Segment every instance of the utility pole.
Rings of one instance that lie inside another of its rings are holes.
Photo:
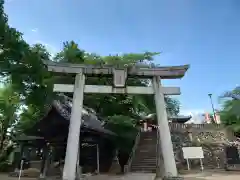
[[[212,94],[208,94],[208,96],[209,96],[212,108],[214,118],[213,118],[216,123],[216,115],[213,103],[212,98]]]

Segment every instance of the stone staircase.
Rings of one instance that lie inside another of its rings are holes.
[[[155,131],[151,131],[153,132],[141,132],[140,136],[140,140],[139,143],[135,152],[135,154],[132,160],[130,171],[133,172],[138,172],[155,173],[156,171],[156,166],[157,158],[156,154],[157,142],[157,132]]]

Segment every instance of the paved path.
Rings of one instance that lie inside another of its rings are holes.
[[[183,175],[184,179],[187,180],[240,180],[240,173],[238,172],[227,172],[223,171],[225,172],[217,172],[219,173],[214,172],[210,172],[198,173]],[[123,176],[116,176],[104,175],[92,176],[87,179],[89,180],[154,180],[155,176],[155,174],[145,173],[133,173]]]
[[[117,176],[113,175],[114,176],[108,175],[103,175],[93,176],[87,179],[90,180],[154,180],[155,176],[155,174],[147,173],[130,173],[132,174],[127,174],[124,176],[119,176],[121,175]]]
[[[240,180],[240,173],[224,172],[205,172],[203,173],[198,173],[183,175],[185,180]],[[154,180],[155,176],[155,174],[145,173],[132,173],[124,176],[108,175],[103,175],[91,176],[86,179],[88,180]],[[6,176],[8,175],[0,174],[0,180],[16,180],[19,178],[13,178]],[[21,178],[21,180],[37,180],[34,178]]]
[[[155,176],[155,174],[138,173],[134,173],[132,174],[128,174],[124,176],[120,175],[119,176],[115,175],[102,175],[90,176],[85,179],[88,180],[154,180]],[[6,174],[0,174],[0,180],[18,180],[18,178],[8,177],[8,175]],[[21,180],[36,180],[36,178],[21,178]]]
[[[18,178],[12,177],[7,176],[9,175],[4,174],[0,174],[0,180],[18,180]],[[36,178],[21,178],[21,180],[36,180]]]
[[[198,173],[183,175],[184,177],[184,179],[189,180],[240,180],[240,174],[239,172],[235,173],[237,172],[227,172],[223,171],[225,172],[210,172]]]

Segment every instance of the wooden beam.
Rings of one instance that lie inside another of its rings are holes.
[[[108,93],[115,94],[154,94],[153,88],[151,87],[144,87],[132,86],[128,86],[125,88],[113,88],[112,86],[94,85],[85,85],[84,92],[85,93],[95,93],[110,94]],[[73,92],[74,89],[74,85],[58,84],[54,84],[54,91],[57,92]],[[166,95],[179,95],[181,94],[180,89],[179,87],[161,87],[161,91]]]
[[[59,63],[51,61],[46,61],[45,63],[48,67],[48,71],[50,71],[58,73],[74,73],[72,74],[82,73],[86,74],[88,76],[94,76],[103,75],[108,76],[113,75],[113,72],[114,66],[101,66],[89,65],[77,64],[63,63]],[[152,68],[138,66],[134,67],[128,69],[128,77],[135,76],[143,78],[150,78],[154,76],[160,76],[162,80],[163,79],[173,79],[182,78],[185,74],[189,67],[189,65],[184,65],[180,66],[171,66]]]

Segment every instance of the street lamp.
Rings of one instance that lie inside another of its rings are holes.
[[[215,123],[216,121],[216,116],[214,107],[212,99],[212,94],[208,94],[208,96],[209,96],[212,108],[214,119]]]

